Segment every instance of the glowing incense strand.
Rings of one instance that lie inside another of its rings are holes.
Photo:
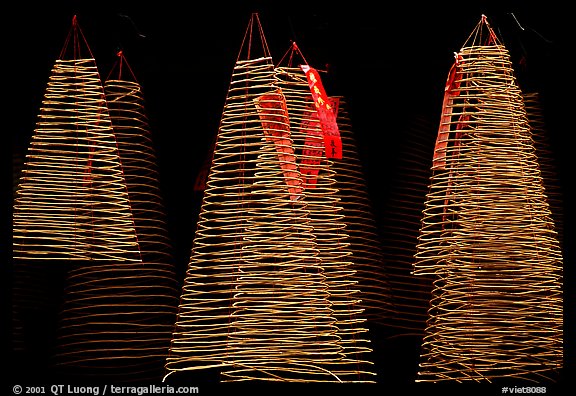
[[[429,318],[423,343],[418,381],[490,381],[504,377],[535,381],[553,380],[562,366],[562,257],[543,186],[543,182],[520,91],[517,85],[506,48],[499,42],[484,16],[458,54],[456,65],[459,86],[449,107],[444,109],[450,123],[445,155],[445,166],[435,168],[425,206],[414,269],[416,274],[430,274],[435,278]]]
[[[166,216],[163,197],[160,185],[160,171],[146,112],[142,87],[138,82],[117,78],[110,78],[105,81],[104,88],[119,150],[129,195],[141,252],[143,259],[146,263],[155,263],[160,264],[159,271],[164,272],[167,278],[172,280],[167,282],[172,284],[171,288],[175,286],[175,278],[173,262],[173,246],[168,234]],[[127,63],[123,54],[119,54],[125,66]]]

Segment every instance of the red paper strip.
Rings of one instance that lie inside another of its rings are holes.
[[[451,66],[445,87],[441,117],[437,138],[434,151],[432,169],[445,169],[446,163],[446,153],[450,130],[452,114],[452,108],[451,106],[455,97],[459,95],[459,91],[455,91],[459,88],[459,83],[457,80],[456,62]]]
[[[302,152],[302,158],[300,164],[300,170],[303,180],[303,188],[305,189],[314,188],[319,171],[319,166],[321,162],[324,150],[323,137],[322,132],[319,126],[319,120],[317,111],[313,108],[305,112],[301,125],[301,129],[306,135],[304,146]]]
[[[451,132],[454,141],[451,156],[455,157],[459,156],[459,149],[462,130],[469,119],[469,115],[465,114],[460,114],[455,129],[451,131],[452,113],[452,105],[454,100],[460,93],[459,89],[460,85],[458,80],[457,65],[460,59],[458,56],[455,62],[450,69],[445,88],[443,103],[442,114],[434,154],[432,169],[446,169],[446,163],[447,147]],[[452,192],[452,170],[450,168],[442,218],[443,220],[442,228],[444,228],[448,219],[447,209],[449,205]]]
[[[326,158],[342,159],[342,142],[340,136],[335,113],[323,87],[320,76],[316,70],[307,65],[301,65],[302,70],[305,72],[310,89],[318,114],[323,134]]]
[[[257,98],[255,102],[264,131],[267,140],[272,141],[275,145],[279,160],[292,200],[298,200],[302,191],[301,180],[300,175],[297,169],[296,160],[290,137],[289,120],[285,97],[281,91],[277,90],[276,92],[263,95]]]

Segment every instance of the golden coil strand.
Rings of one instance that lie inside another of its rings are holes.
[[[335,187],[339,192],[338,196],[342,207],[343,221],[346,225],[351,256],[356,272],[355,276],[361,291],[361,298],[360,307],[364,308],[363,317],[367,319],[368,328],[381,328],[387,325],[387,319],[391,316],[393,311],[391,295],[392,291],[388,282],[387,267],[382,246],[382,238],[376,221],[373,204],[370,197],[363,167],[345,97],[338,96],[332,98],[338,102],[337,109],[337,122],[342,142],[342,159],[330,161],[330,169],[334,171]]]
[[[332,371],[344,382],[368,382],[373,381],[368,353],[372,351],[362,305],[363,295],[360,291],[356,263],[352,261],[352,253],[349,249],[350,244],[335,178],[335,171],[331,168],[335,161],[325,158],[322,150],[316,150],[324,147],[323,137],[315,107],[305,73],[298,67],[276,67],[276,74],[279,86],[287,101],[290,125],[290,131],[301,172],[303,168],[316,170],[317,176],[304,183],[304,198],[310,213],[310,218],[329,288],[330,299],[343,349],[344,359],[334,364]]]
[[[291,149],[291,140],[286,137],[272,138],[264,128],[255,101],[265,96],[279,99],[271,57],[236,61],[218,133],[181,298],[178,317],[166,366],[166,380],[196,370],[221,369],[221,381],[338,381],[325,367],[327,361],[338,359],[342,350],[328,298],[329,294],[307,209],[300,192],[288,189],[288,179],[291,174],[301,184],[299,173],[284,171],[294,163],[289,154],[280,156],[278,150]],[[279,114],[276,121],[279,134],[285,133],[288,123]]]
[[[424,212],[415,265],[415,274],[430,274],[435,278],[427,326],[423,343],[418,382],[457,381],[493,381],[500,378],[512,378],[529,381],[554,380],[562,366],[562,257],[550,212],[521,94],[516,82],[507,50],[497,42],[479,45],[476,41],[460,49],[456,66],[459,96],[445,110],[451,117],[445,167],[433,167],[433,174]],[[484,17],[472,36],[478,38],[482,27],[488,27]],[[490,38],[495,36],[489,28]]]

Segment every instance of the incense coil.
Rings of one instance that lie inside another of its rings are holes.
[[[276,88],[273,66],[270,55],[236,60],[219,128],[198,221],[169,355],[166,361],[166,379],[193,371],[219,369],[222,381],[264,380],[269,381],[334,381],[334,375],[324,367],[324,362],[341,357],[341,348],[328,298],[329,294],[306,206],[302,199],[301,178],[295,166],[291,138],[286,134],[288,123],[283,107],[283,98]],[[257,20],[252,17],[249,31]]]
[[[438,144],[446,136],[439,133],[430,189],[426,202],[416,256],[415,274],[432,274],[435,278],[429,318],[423,343],[418,381],[490,381],[505,377],[530,381],[555,380],[562,365],[562,257],[543,183],[521,93],[517,86],[508,53],[483,18],[471,36],[475,41],[468,41],[458,53],[454,71],[457,88],[447,91],[448,100],[442,118],[451,128],[439,130],[448,134],[444,146]],[[478,43],[479,37],[483,37],[482,27],[488,30],[488,43]]]
[[[13,228],[14,240],[13,255],[15,260],[81,260],[88,259],[97,261],[120,260],[139,261],[139,248],[135,237],[133,221],[115,140],[94,59],[65,60],[59,59],[54,66],[46,92],[37,126],[28,150],[26,163],[15,202]],[[103,219],[98,222],[92,222],[93,217]]]
[[[303,188],[305,201],[310,212],[310,223],[314,230],[319,253],[329,289],[330,299],[343,349],[344,361],[335,363],[332,370],[341,381],[359,382],[370,381],[370,362],[367,356],[371,349],[367,335],[366,320],[362,303],[364,295],[360,288],[359,279],[362,270],[357,263],[352,261],[352,253],[344,219],[343,209],[340,205],[339,189],[336,184],[336,173],[332,166],[337,160],[325,159],[322,131],[306,76],[301,68],[291,67],[276,67],[276,74],[279,86],[286,99],[290,124],[290,132],[297,155],[300,171],[303,175],[304,181]]]
[[[130,112],[128,98],[137,91],[132,84],[120,99],[111,92],[118,92],[121,83],[116,81],[107,98],[100,82],[101,100],[107,105],[104,114],[109,116],[113,128],[119,135],[110,134],[116,148],[123,177],[122,189],[128,193],[134,238],[147,249],[143,254],[139,249],[136,263],[125,260],[110,260],[97,266],[85,261],[80,261],[72,266],[67,276],[58,334],[58,346],[55,358],[59,371],[71,376],[109,378],[122,381],[147,378],[158,379],[162,376],[163,360],[167,352],[176,308],[177,284],[172,266],[168,263],[166,253],[157,253],[166,249],[166,240],[160,241],[158,249],[150,248],[157,243],[157,229],[149,234],[150,212],[145,211],[139,203],[141,199],[148,201],[146,205],[153,206],[156,202],[149,197],[157,193],[152,186],[149,169],[154,167],[145,154],[151,147],[145,149],[134,142],[144,138],[146,142],[147,126],[143,111],[132,115],[133,125],[127,125],[121,115],[125,111]],[[114,100],[114,119],[110,114],[108,106]],[[142,177],[149,183],[142,187]],[[106,196],[95,196],[99,200],[105,200]],[[144,190],[153,191],[151,195]],[[132,207],[133,201],[138,204]]]

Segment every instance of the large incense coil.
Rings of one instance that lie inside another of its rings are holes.
[[[543,183],[521,93],[517,85],[508,53],[483,17],[457,56],[446,94],[432,170],[431,184],[424,211],[415,264],[415,274],[432,274],[435,279],[428,322],[423,343],[418,381],[493,381],[499,378],[512,378],[530,381],[554,381],[563,365],[562,300],[562,257]]]
[[[429,156],[434,146],[435,134],[433,123],[422,115],[416,115],[407,125],[400,135],[402,136],[394,163],[395,167],[392,172],[394,176],[390,182],[390,193],[386,201],[382,232],[384,257],[389,284],[392,291],[394,312],[386,323],[393,329],[395,335],[423,337],[433,280],[428,276],[416,276],[412,273],[422,211],[428,190],[430,161]]]
[[[331,162],[330,167],[335,173],[336,187],[339,192],[340,204],[343,209],[344,221],[349,238],[351,257],[357,272],[355,276],[359,283],[362,300],[360,305],[364,310],[363,315],[367,320],[367,327],[387,325],[387,320],[393,313],[392,290],[388,281],[387,269],[389,265],[385,260],[382,242],[381,231],[378,226],[363,167],[360,154],[354,134],[352,122],[349,115],[345,98],[339,96],[332,98],[337,101],[337,121],[342,141],[343,152],[342,159]]]
[[[320,256],[324,268],[337,327],[346,359],[334,366],[333,371],[340,380],[356,382],[369,381],[370,370],[367,352],[371,351],[369,341],[362,304],[364,294],[360,292],[358,277],[359,272],[357,263],[352,261],[352,253],[349,249],[350,245],[335,176],[332,166],[337,160],[328,159],[323,154],[324,143],[320,124],[305,73],[300,67],[276,67],[276,74],[279,86],[286,98],[290,124],[290,131],[301,172],[305,174],[304,181],[304,198],[310,213],[310,223],[313,227]]]
[[[15,203],[13,228],[14,242],[13,254],[15,260],[92,260],[96,261],[123,260],[139,262],[139,250],[134,231],[134,225],[115,140],[105,101],[102,96],[102,87],[94,59],[78,59],[72,60],[58,59],[51,73],[41,111],[28,153]]]
[[[273,63],[266,46],[257,16],[253,14],[247,32],[252,41],[252,30],[257,23],[264,48],[263,56],[249,55],[236,61],[218,132],[194,239],[169,355],[166,362],[166,379],[200,370],[216,369],[221,371],[221,381],[339,381],[325,366],[327,361],[341,359],[342,351],[329,300],[329,293],[305,202],[302,198],[301,179],[295,163],[291,139],[287,133],[289,125],[284,109],[285,102],[275,83]]]

